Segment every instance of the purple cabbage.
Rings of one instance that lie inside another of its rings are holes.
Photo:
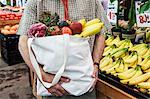
[[[27,35],[28,33],[28,37],[44,37],[46,35],[46,31],[47,27],[45,24],[41,23],[36,23],[32,25],[31,26],[29,29]]]

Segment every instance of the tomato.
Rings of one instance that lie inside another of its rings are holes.
[[[21,17],[17,17],[20,19],[21,19]]]
[[[14,20],[14,17],[11,17],[8,19],[13,20]]]
[[[6,18],[6,16],[1,16],[1,18]]]
[[[7,14],[6,17],[9,18],[11,16]]]
[[[11,14],[10,17],[15,17],[15,15]]]
[[[62,30],[62,34],[67,34],[72,35],[72,32],[70,28],[68,27],[63,27]]]
[[[5,20],[9,20],[9,18],[5,18]]]
[[[15,21],[16,20],[20,19],[18,17],[14,17]]]

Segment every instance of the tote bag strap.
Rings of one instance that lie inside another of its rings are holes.
[[[49,88],[54,85],[57,84],[61,77],[64,71],[66,66],[67,58],[68,54],[67,56],[68,43],[70,38],[68,34],[64,34],[63,36],[64,44],[64,50],[63,48],[64,56],[64,61],[62,65],[58,71],[55,75],[54,79],[53,79],[52,83],[45,82],[43,81],[39,65],[31,49],[32,49],[32,46],[31,45],[34,39],[35,38],[29,38],[28,41],[28,47],[30,59],[32,64],[39,79],[46,88]]]

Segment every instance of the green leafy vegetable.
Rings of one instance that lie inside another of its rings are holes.
[[[131,0],[131,7],[129,13],[129,17],[128,15],[129,19],[129,25],[128,29],[131,30],[133,26],[136,22],[136,18],[135,7],[135,1],[133,0]]]
[[[144,13],[146,11],[150,9],[150,0],[144,3],[140,6],[140,10],[139,13]]]

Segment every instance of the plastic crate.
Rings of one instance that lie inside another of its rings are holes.
[[[6,35],[0,34],[1,38],[1,54],[2,58],[8,65],[12,65],[23,62],[23,60],[18,49],[18,47],[19,35]]]

